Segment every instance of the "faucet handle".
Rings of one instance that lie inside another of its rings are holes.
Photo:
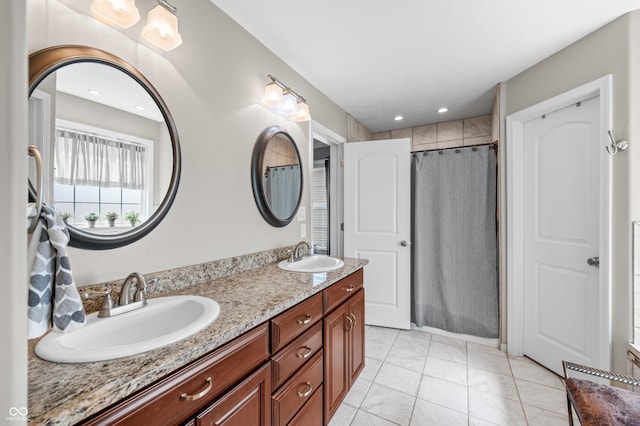
[[[101,318],[110,316],[113,305],[112,292],[110,289],[105,291],[90,291],[84,294],[85,299],[95,298],[97,296],[103,296],[101,306],[98,315]]]
[[[146,303],[146,293],[147,287],[149,284],[153,285],[157,284],[159,280],[158,278],[154,278],[148,282],[144,279],[141,284],[139,281],[136,286],[136,291],[134,295],[134,300],[135,302],[140,301],[144,302],[145,305]]]

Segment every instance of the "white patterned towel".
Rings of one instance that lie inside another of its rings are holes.
[[[83,305],[73,279],[69,260],[66,253],[66,248],[69,241],[69,234],[66,226],[55,210],[43,205],[40,219],[42,231],[38,241],[32,242],[38,245],[30,277],[28,302],[29,332],[29,338],[39,337],[47,331],[50,319],[53,323],[53,330],[59,332],[68,332],[82,327],[86,323],[86,318]],[[53,314],[51,317],[52,305],[53,298]]]

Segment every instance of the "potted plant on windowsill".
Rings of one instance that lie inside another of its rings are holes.
[[[134,226],[140,221],[139,217],[140,215],[138,212],[132,211],[125,215],[125,220],[126,220],[132,225],[130,226]]]
[[[110,211],[111,212],[107,212],[105,216],[108,221],[109,227],[114,227],[115,223],[115,221],[118,217],[118,215],[116,212]]]
[[[68,219],[72,216],[71,212],[67,211],[63,211],[65,212],[59,212],[60,219],[61,218],[64,222],[66,225],[68,221]]]
[[[88,224],[89,228],[93,228],[95,227],[95,223],[98,219],[99,217],[96,213],[92,212],[90,212],[84,217]]]

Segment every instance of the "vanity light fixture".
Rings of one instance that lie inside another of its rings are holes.
[[[93,0],[91,9],[95,17],[109,24],[116,25],[126,29],[130,27],[140,20],[140,14],[135,4],[135,0]]]
[[[147,22],[141,33],[142,37],[156,46],[166,51],[172,50],[182,44],[182,38],[178,30],[177,9],[165,0],[158,0],[158,5],[148,12]]]
[[[438,113],[444,113],[448,112],[448,108],[446,107],[442,107],[437,110]]]
[[[402,121],[404,117],[401,115],[396,115],[394,118],[395,121]]]
[[[306,121],[310,120],[309,108],[306,99],[278,80],[276,77],[269,74],[268,76],[271,82],[266,85],[263,97],[263,104],[271,110],[280,114],[288,116],[296,121]]]
[[[295,121],[309,121],[310,119],[310,115],[309,108],[308,104],[304,101],[300,100],[297,105],[298,107],[298,111],[293,117]]]
[[[298,108],[297,103],[297,99],[291,92],[289,88],[283,92],[283,98],[282,102],[280,106],[280,113],[284,115],[292,115],[298,112]]]
[[[265,86],[265,92],[263,98],[263,104],[270,109],[277,109],[283,100],[283,90],[274,80]]]

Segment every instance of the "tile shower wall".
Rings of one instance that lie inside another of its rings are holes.
[[[347,142],[356,142],[372,140],[374,139],[372,131],[370,131],[356,119],[350,115],[347,115]]]
[[[444,122],[383,132],[373,133],[373,140],[387,139],[406,138],[411,138],[411,150],[416,151],[474,145],[491,143],[493,141],[492,136],[492,124],[493,118],[491,114],[487,115]]]

